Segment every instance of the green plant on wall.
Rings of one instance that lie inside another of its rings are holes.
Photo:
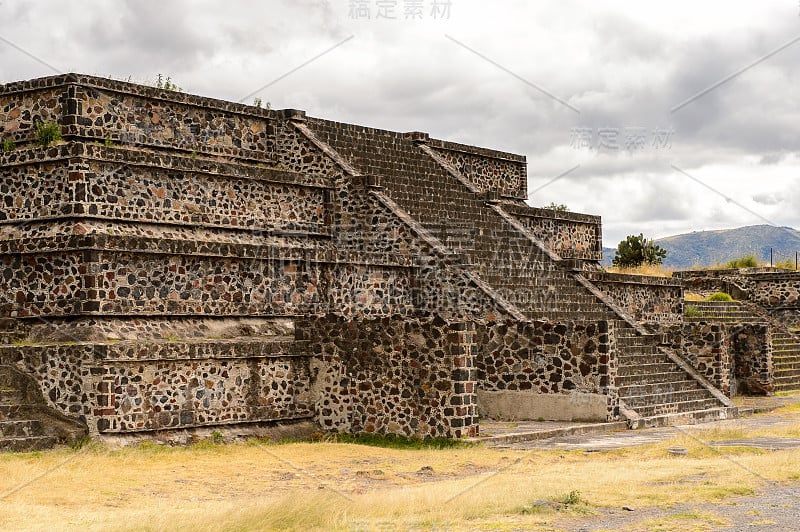
[[[156,85],[157,88],[166,90],[170,91],[181,92],[184,90],[173,82],[170,76],[164,77],[160,72],[157,76]]]
[[[62,136],[60,127],[55,121],[47,121],[45,122],[41,122],[36,126],[35,137],[38,144],[43,147],[46,147],[55,142],[58,142],[62,140]]]
[[[558,204],[554,202],[552,202],[548,205],[541,208],[546,209],[552,210],[558,212],[569,212],[569,207],[564,204]]]
[[[265,106],[262,99],[257,97],[256,97],[253,102],[253,106],[259,108],[263,108],[267,110],[271,110],[271,103],[267,101]]]
[[[706,301],[719,302],[730,302],[734,300],[729,294],[722,292],[716,292],[708,297]]]
[[[7,137],[3,139],[2,148],[4,153],[5,152],[10,152],[14,150],[15,149],[15,145],[14,141],[11,137]]]

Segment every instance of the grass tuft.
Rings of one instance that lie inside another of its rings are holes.
[[[49,121],[45,122],[41,122],[36,126],[35,137],[38,144],[43,147],[47,147],[54,143],[62,140],[61,130],[59,124],[54,121]]]
[[[358,435],[346,434],[338,434],[331,437],[328,441],[335,443],[340,443],[353,444],[396,449],[450,449],[473,445],[468,443],[457,440],[441,438],[429,438],[425,439],[417,438],[413,438],[397,435],[386,435],[367,433],[363,433]]]
[[[723,292],[716,292],[706,298],[706,301],[713,302],[731,302],[735,300],[728,294]]]
[[[655,265],[647,264],[643,264],[635,267],[611,267],[607,269],[608,272],[613,273],[659,277],[672,277],[674,269],[670,267],[666,267],[660,264]]]

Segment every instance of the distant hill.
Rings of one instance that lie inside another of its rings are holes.
[[[694,266],[709,266],[727,262],[733,259],[752,254],[762,263],[769,264],[770,258],[770,248],[772,248],[775,262],[789,259],[794,262],[796,252],[800,252],[800,231],[791,228],[766,225],[756,225],[732,229],[712,231],[702,231],[672,236],[656,240],[656,243],[667,251],[664,266],[677,269],[688,269]],[[615,248],[603,248],[603,266],[610,266],[616,250]]]

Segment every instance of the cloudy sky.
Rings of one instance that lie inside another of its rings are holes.
[[[642,232],[651,237],[764,223],[800,228],[800,5],[797,0],[644,2],[640,1],[388,0],[334,0],[190,1],[186,0],[54,1],[0,0],[0,81],[5,82],[71,71],[151,83],[159,72],[170,76],[187,92],[248,103],[258,96],[276,108],[303,108],[311,115],[400,131],[423,130],[435,137],[527,155],[531,206],[565,203],[571,210],[602,215],[605,245],[613,246],[626,235]]]

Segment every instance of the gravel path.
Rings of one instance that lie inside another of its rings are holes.
[[[701,424],[636,430],[626,430],[614,432],[594,434],[576,435],[529,441],[496,445],[496,447],[522,450],[533,449],[551,449],[601,451],[649,444],[661,442],[682,434],[691,436],[714,428],[737,429],[750,431],[798,424],[796,420],[778,416],[754,416],[750,417]],[[780,448],[790,448],[799,445],[787,445]],[[791,442],[800,443],[797,439]],[[800,530],[799,522],[796,530]]]
[[[651,508],[626,510],[622,509],[611,509],[599,515],[559,522],[560,529],[581,532],[620,531],[645,531],[654,529],[653,520],[662,521],[666,526],[658,530],[706,530],[736,532],[743,531],[772,531],[779,532],[800,530],[800,487],[785,487],[776,485],[761,491],[758,495],[726,499],[723,503],[713,504],[708,503],[691,505],[681,504],[668,509]],[[685,516],[698,515],[708,516],[704,519],[681,519]]]

